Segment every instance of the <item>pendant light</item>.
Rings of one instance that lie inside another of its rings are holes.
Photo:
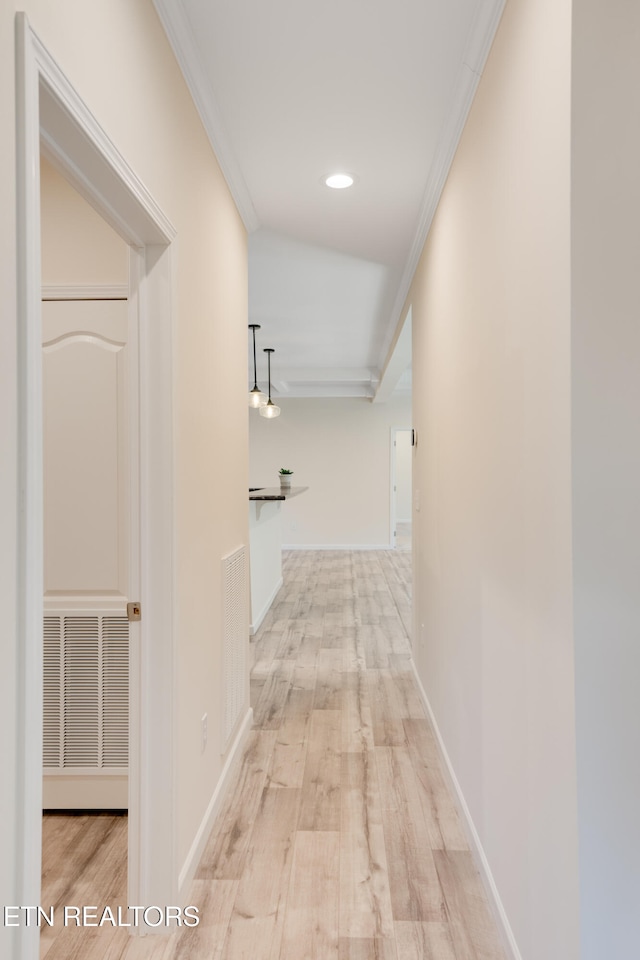
[[[254,386],[249,393],[249,406],[252,408],[258,408],[265,405],[267,401],[265,394],[260,389],[257,384],[256,350],[255,339],[255,330],[260,328],[260,324],[250,324],[248,328],[252,330],[253,338],[254,379]]]
[[[259,409],[260,415],[266,418],[274,418],[279,416],[281,412],[280,407],[274,404],[271,398],[271,389],[270,368],[271,354],[276,351],[272,348],[265,348],[264,351],[268,356],[268,381],[269,393],[267,403]]]

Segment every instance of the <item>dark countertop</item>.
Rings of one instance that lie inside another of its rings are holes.
[[[249,492],[249,501],[282,501],[290,499],[306,491],[309,488],[305,486],[292,487],[288,490],[282,491],[280,487],[275,487],[251,488]]]

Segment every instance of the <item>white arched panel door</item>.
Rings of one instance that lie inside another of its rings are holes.
[[[127,807],[128,721],[128,624],[129,492],[127,366],[128,303],[124,300],[84,301],[44,301],[43,306],[44,581],[44,808],[104,808]]]

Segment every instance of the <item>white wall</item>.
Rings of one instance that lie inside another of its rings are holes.
[[[411,422],[411,400],[405,397],[397,397],[384,404],[373,404],[364,398],[328,399],[277,399],[283,413],[275,421],[260,417],[257,411],[250,410],[250,486],[277,486],[280,466],[294,470],[293,485],[310,487],[306,492],[283,506],[283,544],[299,546],[363,545],[378,546],[390,544],[390,427],[405,426]]]
[[[41,268],[43,285],[119,286],[128,284],[129,254],[127,245],[115,232],[45,159],[41,156]]]
[[[15,697],[21,680],[16,674],[16,464],[17,460],[16,395],[18,378],[15,318],[16,237],[15,100],[14,13],[25,9],[32,26],[96,118],[178,231],[173,249],[175,494],[177,639],[175,736],[178,743],[176,777],[178,813],[177,860],[181,868],[220,777],[223,763],[219,717],[221,665],[221,558],[248,540],[246,488],[238,479],[248,473],[246,401],[247,285],[246,234],[150,0],[95,0],[90,5],[76,0],[10,0],[0,6],[0,124],[3,148],[0,154],[0,290],[6,322],[0,323],[0,528],[0,601],[3,618],[2,695],[0,699],[0,722],[4,730],[16,731]],[[0,900],[12,904],[17,877],[13,826],[20,814],[20,801],[15,792],[16,753],[13,735],[6,739],[0,802]],[[205,754],[200,753],[200,719],[206,711],[209,717],[209,743]],[[217,398],[225,396],[225,417],[219,417]],[[221,451],[234,470],[220,470]]]
[[[637,118],[640,83],[640,5],[622,0],[612,0],[605,6],[595,0],[574,3],[572,171],[572,419],[574,585],[582,960],[638,956],[638,906],[640,902],[640,611],[640,236],[640,129]]]
[[[506,7],[411,290],[414,380],[423,386],[414,395],[414,422],[418,435],[414,479],[422,507],[414,517],[416,626],[414,652],[423,682],[523,960],[575,960],[578,956],[578,886],[572,613],[570,427],[570,85],[571,3],[567,0],[512,0]]]

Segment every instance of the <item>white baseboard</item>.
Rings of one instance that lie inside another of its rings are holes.
[[[179,893],[181,897],[187,896],[216,818],[219,813],[234,773],[236,763],[240,760],[246,739],[253,723],[253,709],[249,708],[237,732],[232,745],[228,752],[220,777],[179,875]]]
[[[390,550],[394,549],[393,544],[385,544],[283,544],[281,549],[294,551],[303,550],[334,551],[363,551]]]
[[[41,294],[43,300],[82,300],[129,299],[129,285],[42,285]]]
[[[127,810],[129,801],[128,796],[128,772],[109,772],[103,769],[95,771],[69,770],[54,770],[45,768],[43,772],[43,791],[42,806],[44,810],[77,809],[110,809]]]
[[[446,773],[470,847],[475,859],[492,912],[502,939],[504,948],[509,960],[523,960],[518,947],[481,842],[437,724],[435,717],[415,665],[415,661],[411,657],[411,664],[421,697],[434,732]]]
[[[262,622],[279,591],[283,585],[283,579],[281,576],[271,594],[256,618],[249,626],[249,633],[251,637],[256,634]]]

